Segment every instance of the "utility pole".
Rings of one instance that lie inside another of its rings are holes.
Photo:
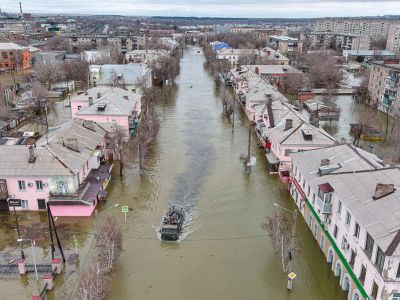
[[[288,278],[287,289],[290,290],[291,290],[293,285],[292,281],[293,281],[289,276],[292,272],[292,266],[293,254],[296,243],[296,224],[297,214],[297,210],[294,210],[292,214],[292,224],[291,237],[290,250],[288,256],[289,256],[288,273]]]
[[[18,239],[20,240],[21,238],[20,230],[19,225],[18,218],[16,212],[15,205],[13,208],[15,220],[17,228],[15,229],[17,229]],[[23,251],[21,242],[20,241],[20,246],[21,256],[22,259],[25,259],[25,256]]]

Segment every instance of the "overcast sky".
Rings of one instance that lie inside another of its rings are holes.
[[[152,16],[156,15],[169,16],[207,16],[214,17],[218,16],[225,17],[306,17],[341,16],[386,15],[400,15],[400,0],[394,1],[342,0],[228,0],[22,0],[24,12],[41,13],[68,13],[91,14],[114,14]],[[1,11],[12,12],[19,11],[18,0],[0,0]]]

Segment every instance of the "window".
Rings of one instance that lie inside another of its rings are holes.
[[[19,190],[26,190],[26,188],[25,181],[19,180],[18,183]]]
[[[351,254],[349,264],[353,269],[354,267],[356,256],[356,252],[355,254],[354,250],[351,250]]]
[[[21,207],[24,209],[28,209],[29,207],[28,200],[21,200]]]
[[[378,247],[378,251],[377,252],[375,264],[377,267],[380,273],[382,272],[384,265],[385,259],[385,255],[382,250]]]
[[[366,243],[365,248],[365,252],[369,259],[371,258],[374,245],[374,241],[371,236],[367,233]]]
[[[347,242],[347,240],[343,235],[341,247],[343,250],[346,250],[348,245]]]
[[[347,210],[346,215],[346,225],[349,226],[351,221],[351,216],[349,212]]]
[[[340,200],[338,200],[338,206],[337,213],[340,214],[341,214],[342,208],[342,204]]]
[[[46,208],[46,203],[45,199],[37,199],[38,207],[39,210],[45,210]]]
[[[359,238],[360,228],[359,224],[356,222],[355,224],[355,228],[354,235],[356,238]]]
[[[314,236],[316,240],[318,237],[318,225],[316,222],[314,225]]]
[[[366,269],[364,265],[362,265],[361,271],[359,279],[361,284],[364,284],[365,279],[366,275]]]
[[[7,52],[2,52],[2,57],[3,59],[7,59],[8,55],[7,56]]]
[[[372,293],[371,292],[372,299],[377,299],[379,287],[378,286],[375,282],[374,280],[373,284]]]
[[[43,190],[43,182],[42,181],[38,181],[37,179],[36,184],[36,189],[39,190]]]
[[[308,186],[307,195],[309,198],[310,194],[310,186]]]
[[[316,198],[315,193],[313,193],[313,197],[312,204],[315,204],[315,196]]]
[[[81,108],[81,106],[77,106],[77,107],[78,112]]]
[[[336,237],[337,239],[338,229],[337,225],[334,225],[334,228],[333,235],[336,240]]]
[[[323,233],[321,236],[320,245],[321,249],[324,250],[325,238]]]
[[[400,263],[399,263],[396,275],[396,278],[400,278]]]
[[[290,153],[290,150],[289,149],[285,149],[284,152],[284,156],[288,157]]]
[[[393,293],[392,300],[400,300],[400,293]]]
[[[309,215],[308,224],[311,229],[311,227],[313,219],[311,213]]]

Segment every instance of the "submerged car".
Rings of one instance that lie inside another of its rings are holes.
[[[161,239],[167,241],[174,241],[178,240],[181,233],[184,220],[184,213],[182,208],[178,209],[178,208],[173,207],[169,209],[164,218],[163,223],[160,230],[161,234]]]

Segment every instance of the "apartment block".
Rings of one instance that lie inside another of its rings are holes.
[[[399,83],[400,77],[400,65],[398,60],[387,60],[383,61],[374,61],[371,66],[370,71],[370,75],[368,87],[370,98],[370,104],[376,107],[380,110],[392,114],[396,112],[400,109],[400,87]]]
[[[369,37],[374,40],[382,39],[386,39],[389,31],[389,27],[393,24],[400,24],[400,20],[392,20],[381,18],[326,18],[322,19],[318,19],[316,22],[315,31],[322,31],[320,32],[328,31],[335,32],[343,34],[350,34],[365,35]]]
[[[379,158],[372,154],[349,144],[343,144],[326,148],[295,153],[292,154],[292,166],[291,170],[292,182],[290,192],[299,210],[303,216],[334,274],[339,280],[340,287],[346,292],[349,300],[362,299],[396,299],[400,294],[400,219],[397,212],[400,208],[400,192],[397,188],[400,177],[400,170],[396,168],[385,168]]]
[[[387,40],[386,49],[393,52],[398,55],[400,55],[400,24],[392,24],[389,29],[388,37]]]
[[[324,32],[313,32],[306,35],[307,44],[311,50],[322,49],[350,50],[368,50],[370,47],[370,37],[366,35],[348,34],[333,32],[326,31]]]

